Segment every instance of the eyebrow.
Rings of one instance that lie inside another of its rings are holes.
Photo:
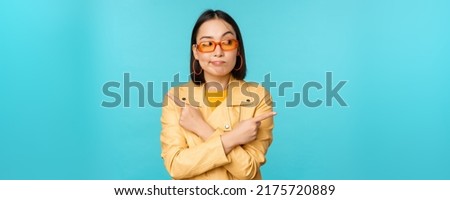
[[[199,38],[199,40],[204,39],[211,39],[214,37],[210,36],[201,36],[203,37]],[[222,33],[222,37],[228,34],[235,35],[230,31],[225,32],[223,35]]]

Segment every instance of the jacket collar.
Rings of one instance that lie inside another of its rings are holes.
[[[175,96],[179,96],[179,99],[186,101],[191,105],[197,107],[206,107],[205,100],[205,83],[198,85],[194,84],[191,80],[190,82],[180,87],[179,91],[179,95],[176,94],[177,91],[175,91]],[[250,104],[250,97],[243,94],[243,90],[245,90],[246,82],[242,80],[236,80],[232,75],[228,83],[227,92],[227,97],[224,103],[227,103],[227,106],[237,106],[241,105],[241,106],[245,105]]]

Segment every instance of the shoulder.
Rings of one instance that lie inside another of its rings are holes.
[[[190,82],[177,86],[172,87],[168,92],[169,93],[173,95],[175,97],[183,101],[187,101],[190,105],[197,106],[199,106],[202,101],[203,103],[203,94],[202,85],[197,85],[190,81]]]
[[[270,91],[269,91],[259,83],[255,82],[251,82],[241,81],[241,88],[245,91],[252,92],[258,94],[258,96],[262,96],[262,97],[266,96],[270,96]]]
[[[233,100],[233,104],[235,105],[237,104],[249,106],[256,106],[260,104],[262,103],[260,102],[267,102],[265,103],[271,102],[271,96],[268,90],[265,89],[261,84],[254,82],[248,82],[241,80],[240,80],[235,83],[228,86],[229,88],[232,87],[231,91],[232,91]]]
[[[200,86],[195,84],[191,81],[188,82],[180,85],[174,86],[172,86],[169,91],[169,93],[175,94],[173,93],[178,93],[183,92],[181,93],[186,93],[190,91],[192,92],[195,88],[199,88]]]

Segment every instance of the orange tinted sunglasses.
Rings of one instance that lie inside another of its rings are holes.
[[[234,39],[230,39],[228,40],[224,40],[217,42],[213,41],[209,41],[201,42],[197,44],[196,45],[197,50],[203,53],[213,52],[215,49],[217,45],[219,45],[223,51],[230,51],[235,49],[238,48],[239,44],[238,40]]]

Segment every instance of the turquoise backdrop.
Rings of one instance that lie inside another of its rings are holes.
[[[175,0],[163,1],[136,0],[130,1],[90,0],[5,0],[0,2],[0,108],[0,179],[170,179],[160,157],[160,108],[147,103],[140,108],[138,88],[131,88],[129,108],[124,105],[124,74],[129,72],[130,80],[143,84],[145,100],[161,101],[165,83],[172,82],[177,73],[183,81],[188,80],[190,34],[196,19],[207,8],[224,10],[234,17],[241,29],[246,49],[248,69],[247,81],[262,82],[267,73],[278,86],[285,82],[293,84],[282,92],[277,88],[271,89],[278,114],[275,119],[274,140],[267,155],[267,162],[262,168],[264,179],[450,179],[450,0],[379,0],[367,1],[351,0],[333,1],[315,0],[269,1],[206,0],[196,1]],[[323,99],[324,103],[317,107],[308,107],[302,102],[292,108],[285,107],[286,103],[292,101],[295,93],[303,94],[303,86],[310,81],[321,83],[323,89],[309,88],[309,100]],[[341,106],[334,98],[330,107],[325,104],[327,72],[332,72],[332,87],[343,81],[347,81],[338,92],[348,106]],[[111,108],[102,107],[102,102],[115,100],[102,92],[103,85],[113,81],[118,82],[121,87],[109,89],[122,97],[121,105]]]

